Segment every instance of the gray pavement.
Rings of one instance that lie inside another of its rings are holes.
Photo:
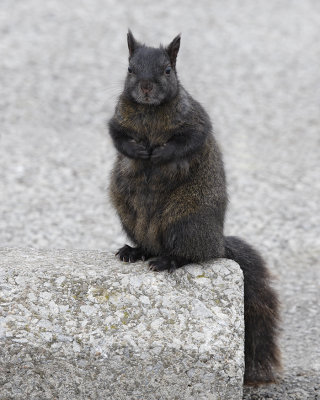
[[[0,246],[114,250],[124,241],[117,218],[108,201],[106,191],[109,173],[115,153],[105,127],[105,120],[111,115],[127,66],[126,31],[129,26],[139,38],[150,44],[168,43],[178,32],[182,32],[182,45],[177,67],[183,84],[207,109],[212,116],[217,136],[223,150],[229,184],[230,203],[226,227],[227,233],[240,235],[258,247],[266,258],[275,277],[283,305],[283,328],[281,344],[283,350],[284,378],[279,385],[245,391],[245,399],[318,399],[320,390],[320,305],[320,214],[319,210],[320,108],[320,4],[317,0],[245,1],[157,2],[143,0],[138,3],[126,1],[78,0],[18,1],[2,0],[0,8],[0,127]]]

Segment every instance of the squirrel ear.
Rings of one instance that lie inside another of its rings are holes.
[[[133,35],[130,29],[129,28],[127,35],[127,40],[129,52],[129,58],[132,57],[132,56],[134,52],[140,45],[136,40]]]
[[[168,53],[172,67],[175,67],[177,55],[179,51],[181,38],[181,34],[180,34],[176,36],[172,41],[166,48],[166,52]]]

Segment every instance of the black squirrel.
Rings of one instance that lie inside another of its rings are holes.
[[[109,122],[109,131],[118,154],[111,176],[110,191],[111,200],[120,218],[123,228],[136,247],[125,245],[116,254],[125,262],[152,259],[148,264],[153,271],[174,270],[188,263],[197,262],[223,257],[236,261],[241,267],[244,277],[245,329],[245,369],[244,384],[253,385],[276,382],[276,373],[280,367],[280,354],[277,344],[277,335],[279,319],[279,303],[275,291],[271,288],[269,274],[261,255],[243,240],[236,237],[225,237],[223,233],[227,196],[225,175],[221,153],[213,135],[210,119],[203,107],[187,92],[178,80],[176,69],[176,60],[180,45],[180,34],[166,47],[153,48],[138,43],[129,29],[127,37],[129,52],[129,67],[123,91],[118,101],[114,115]]]

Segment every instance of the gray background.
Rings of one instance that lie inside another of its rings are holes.
[[[229,185],[230,204],[226,224],[226,233],[241,235],[260,249],[274,274],[283,305],[283,330],[281,338],[284,364],[284,380],[276,387],[246,390],[246,398],[301,399],[315,399],[319,397],[320,353],[319,281],[320,229],[319,194],[320,63],[320,3],[316,1],[190,1],[178,2],[78,0],[18,1],[2,0],[0,12],[0,123],[0,246],[114,250],[124,242],[118,219],[109,204],[106,188],[115,153],[104,123],[111,115],[127,69],[126,31],[130,26],[137,38],[151,45],[166,44],[178,33],[182,31],[182,45],[177,65],[181,82],[206,108],[212,117],[217,137],[223,150]]]

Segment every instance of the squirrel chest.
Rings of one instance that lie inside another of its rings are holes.
[[[176,104],[171,104],[170,106],[164,105],[160,107],[149,107],[149,109],[140,105],[134,105],[122,98],[117,105],[115,116],[119,124],[130,131],[136,141],[142,141],[151,147],[161,145],[167,142],[170,138],[173,131],[183,124],[182,119]]]
[[[176,162],[154,167],[149,161],[143,161],[133,160],[119,154],[115,166],[112,173],[110,190],[112,202],[125,226],[127,232],[130,231],[132,236],[139,242],[144,243],[156,252],[160,250],[160,246],[161,235],[166,225],[166,220],[163,218],[164,212],[170,205],[170,199],[176,188],[182,185],[187,178],[190,166],[187,161]]]
[[[160,251],[161,235],[165,230],[168,223],[168,210],[176,209],[177,197],[182,198],[179,193],[188,191],[188,182],[198,168],[199,160],[191,157],[187,160],[178,160],[158,165],[149,160],[131,159],[119,153],[112,173],[111,186],[111,198],[114,205],[126,230],[136,242],[143,243],[155,252]],[[165,144],[172,136],[175,130],[187,122],[182,108],[186,102],[172,103],[168,106],[146,108],[126,101],[125,99],[121,99],[116,107],[115,118],[121,126],[129,131],[131,136],[138,142],[143,142],[148,149]]]

